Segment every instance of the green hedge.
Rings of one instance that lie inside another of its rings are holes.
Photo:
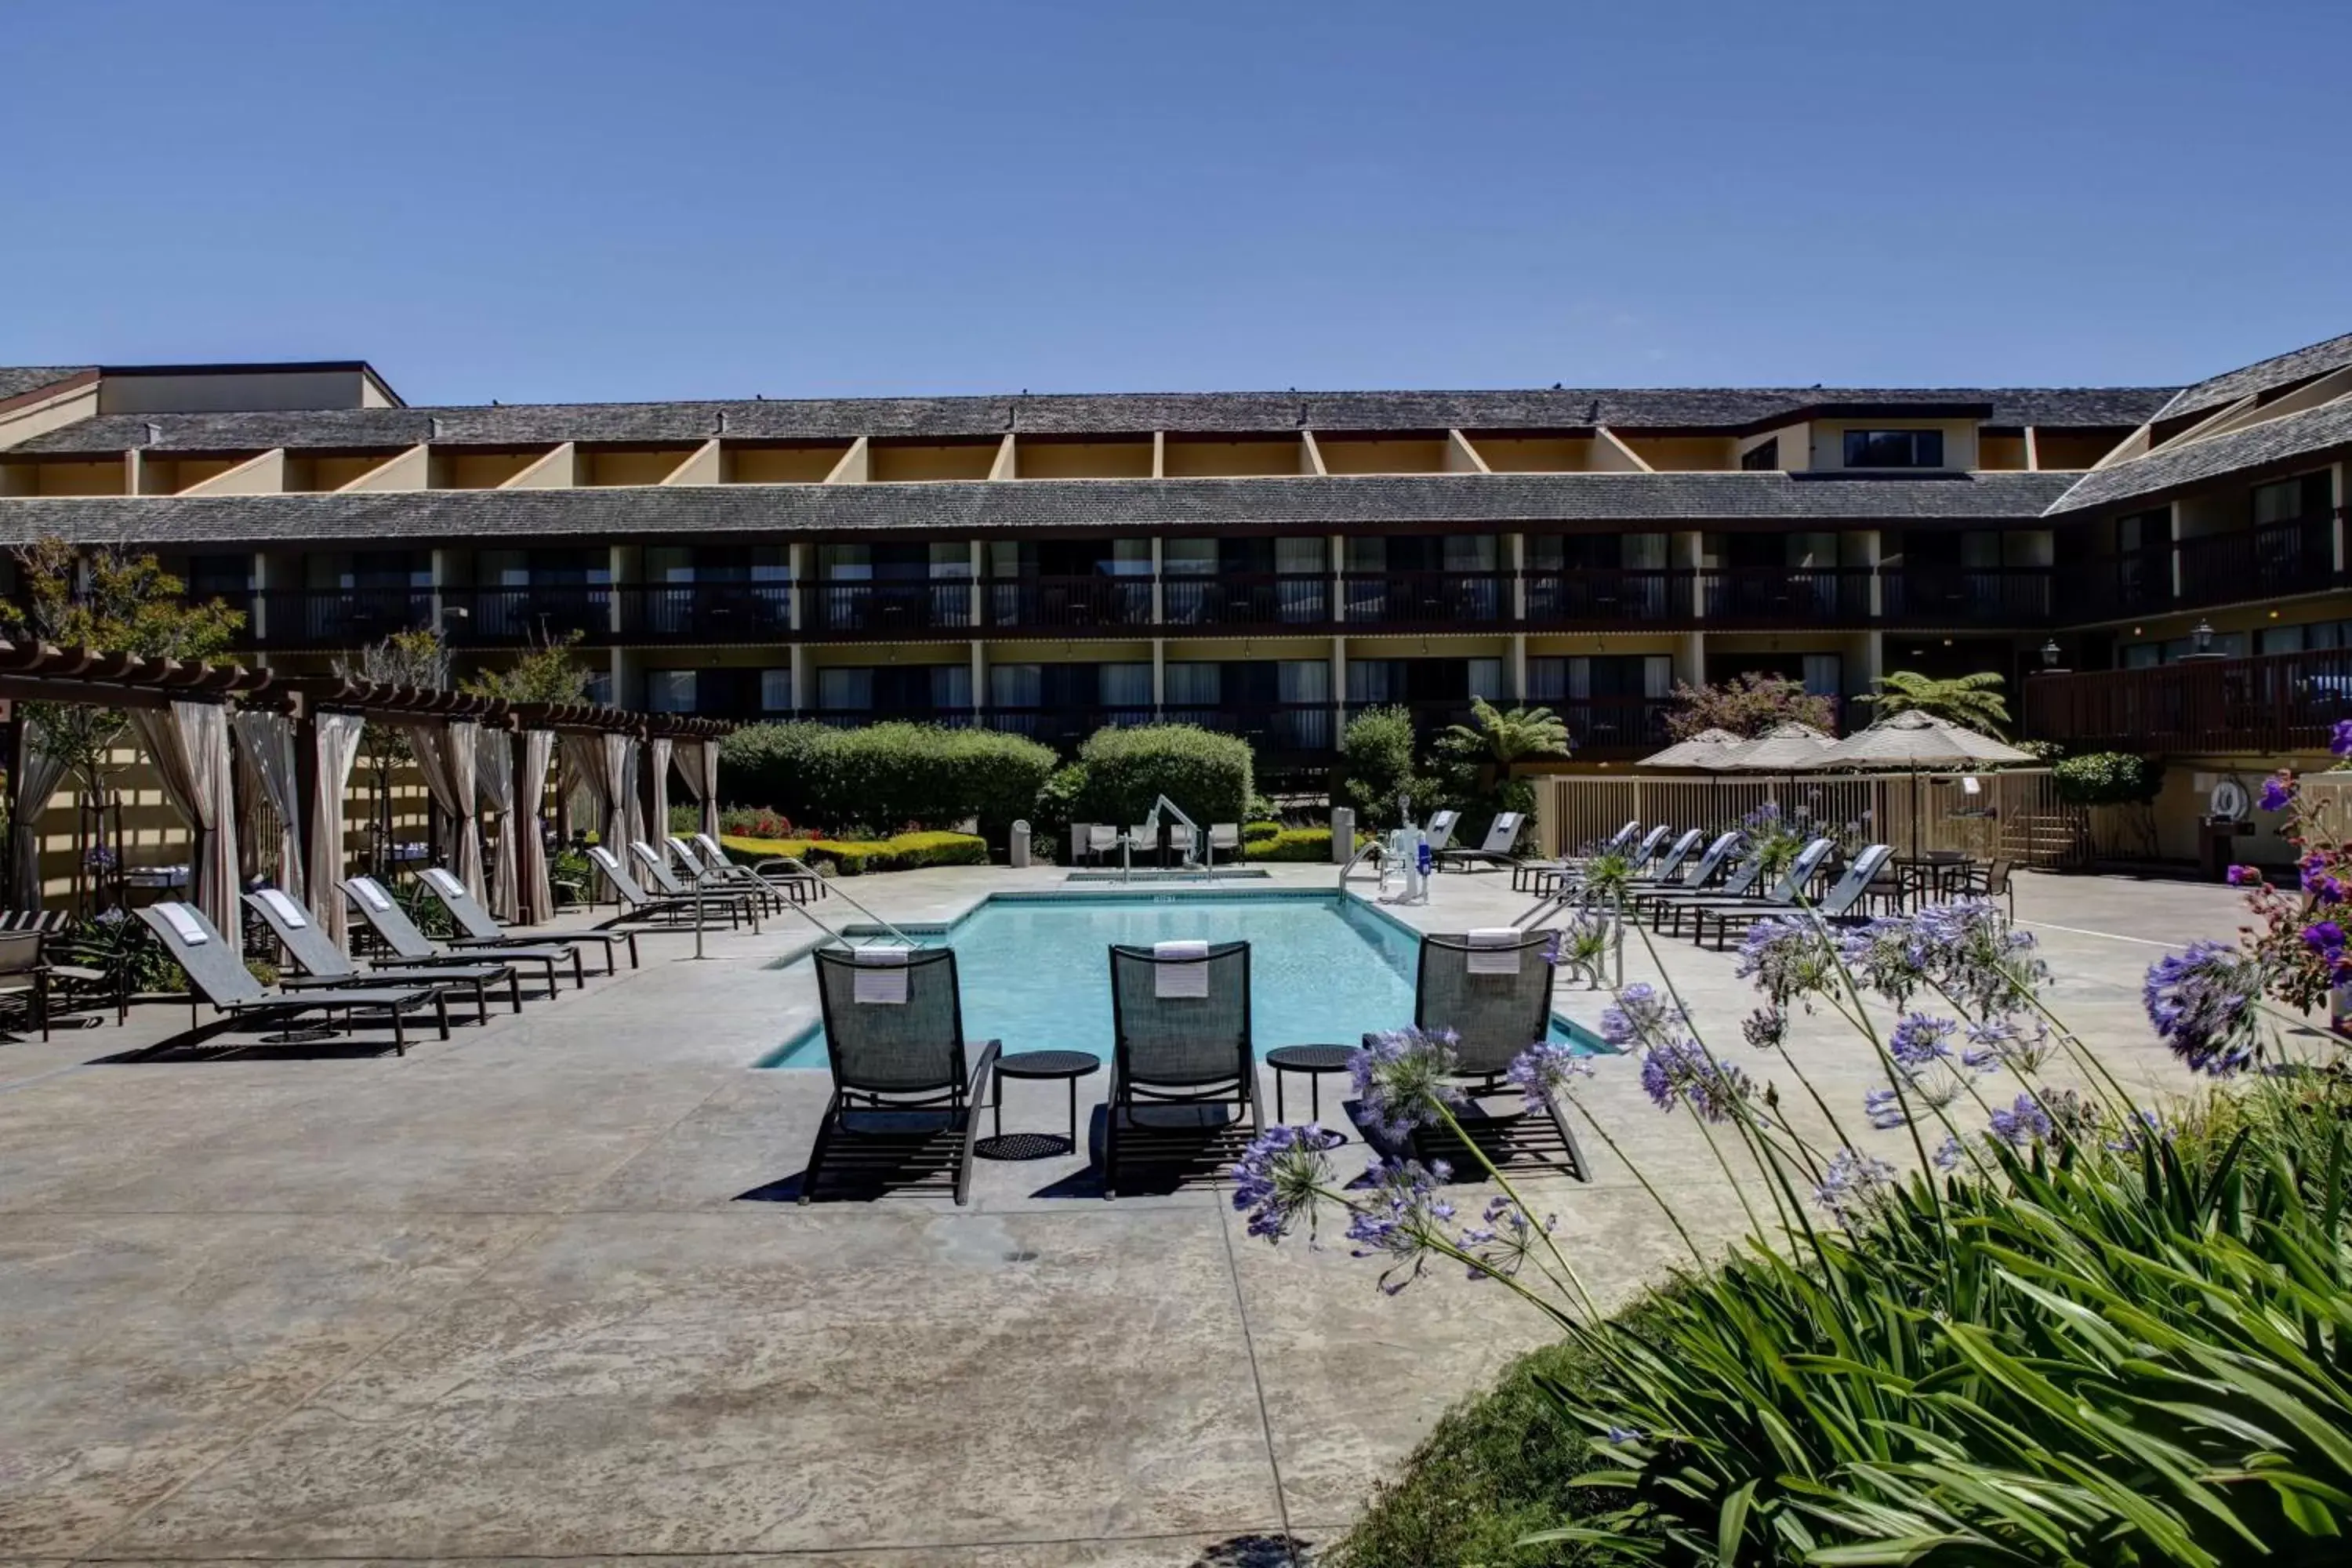
[[[1002,843],[1013,821],[1027,815],[1057,761],[1051,749],[1023,737],[985,731],[893,721],[846,730],[812,723],[760,724],[738,730],[722,743],[720,789],[727,802],[772,808],[796,822],[840,832],[860,827],[885,833],[905,828],[942,829],[974,818],[984,839]]]
[[[1128,825],[1142,821],[1159,795],[1164,795],[1195,822],[1202,825],[1242,822],[1254,795],[1253,754],[1245,741],[1188,725],[1161,725],[1097,730],[1080,748],[1077,767],[1083,770],[1068,806],[1070,819]]]
[[[2084,805],[2143,804],[2154,800],[2162,789],[2164,768],[2163,760],[2122,752],[2093,752],[2064,758],[2052,767],[2052,784],[2061,800]]]
[[[819,839],[765,840],[722,835],[721,843],[732,861],[748,866],[785,856],[800,858],[814,868],[845,877],[934,866],[984,865],[990,863],[986,841],[975,836],[946,832],[910,832],[882,840],[839,840]]]
[[[1244,860],[1255,862],[1293,862],[1321,863],[1329,861],[1331,850],[1331,833],[1328,827],[1300,827],[1297,828],[1278,828],[1272,837],[1245,838],[1243,851]]]

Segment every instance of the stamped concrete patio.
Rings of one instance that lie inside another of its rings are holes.
[[[790,1202],[825,1093],[823,1074],[749,1067],[814,1016],[808,967],[768,967],[812,934],[789,918],[751,937],[647,937],[645,968],[392,1056],[105,1061],[185,1027],[184,1009],[142,1007],[130,1024],[0,1047],[0,1568],[36,1562],[721,1556],[857,1565],[1229,1564],[1307,1561],[1448,1404],[1478,1387],[1541,1331],[1507,1295],[1438,1274],[1390,1300],[1343,1246],[1266,1247],[1209,1187],[1102,1203],[1074,1160],[980,1165],[968,1209],[929,1195],[803,1207]],[[2019,900],[2057,970],[2056,1002],[2131,1079],[2170,1091],[2191,1087],[2144,1037],[2137,976],[2164,944],[2233,930],[2236,901],[2221,888],[2024,877]],[[1655,1205],[1591,1140],[1596,1180],[1537,1184],[1594,1291],[1620,1299],[1682,1256]],[[1604,1067],[1585,1098],[1711,1242],[1738,1230],[1738,1207],[1687,1119],[1658,1116],[1622,1063]],[[915,872],[852,885],[888,918],[941,919],[1000,888],[1058,886],[1059,872]],[[1425,930],[1498,923],[1526,903],[1493,875],[1444,877],[1429,908],[1401,911]],[[1666,955],[1694,1008],[1725,1030],[1748,1005],[1727,959],[1675,943]],[[1791,1047],[1836,1103],[1874,1080],[1863,1048],[1813,1020]],[[1060,1084],[1012,1085],[1007,1126],[1059,1127]],[[1563,988],[1563,1010],[1591,1022],[1604,998]],[[1329,885],[1328,868],[1282,868],[1280,881]]]

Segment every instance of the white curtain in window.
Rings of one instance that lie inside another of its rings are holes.
[[[298,900],[305,895],[294,722],[288,715],[246,710],[236,713],[231,721],[236,739],[251,775],[275,820],[274,866],[268,871],[276,886]]]
[[[1502,659],[1479,658],[1466,660],[1467,689],[1471,697],[1493,702],[1503,699]]]
[[[1122,662],[1099,665],[1099,693],[1104,705],[1114,708],[1150,710],[1152,704],[1152,665],[1141,662]],[[1169,701],[1178,701],[1171,689]],[[1213,702],[1217,699],[1211,697],[1205,700]]]
[[[1443,542],[1443,563],[1445,570],[1453,572],[1484,572],[1496,570],[1497,561],[1497,539],[1491,535],[1446,535]]]
[[[998,708],[1034,709],[1042,706],[1042,667],[1033,664],[991,665],[988,670],[991,705]]]
[[[226,709],[219,704],[174,700],[167,708],[133,710],[131,720],[156,769],[166,797],[190,828],[194,842],[192,859],[195,902],[224,936],[238,931],[240,912],[234,780]]]
[[[821,669],[818,673],[819,708],[830,711],[869,711],[873,705],[873,671],[870,668]]]
[[[527,924],[540,923],[553,918],[554,903],[541,820],[541,815],[557,739],[552,731],[532,731],[524,733],[520,773],[516,782],[518,810],[514,825],[517,853],[519,920]]]
[[[1330,664],[1327,659],[1283,660],[1277,664],[1277,693],[1280,701],[1286,703],[1325,703],[1330,700]]]
[[[510,731],[477,727],[474,752],[478,806],[489,816],[493,837],[488,877],[488,908],[498,920],[510,923],[520,919],[519,834],[537,832],[535,820],[519,821]]]
[[[1621,560],[1623,568],[1634,570],[1664,570],[1668,564],[1669,534],[1650,532],[1626,534],[1622,537]]]
[[[971,706],[971,669],[968,664],[933,666],[930,676],[930,691],[934,709],[953,710],[966,709]]]
[[[40,872],[40,818],[68,773],[68,763],[40,749],[29,726],[26,731],[18,776],[14,780],[15,796],[10,817],[11,891],[14,907],[26,910],[41,908],[42,882]],[[119,854],[121,846],[110,847]]]
[[[359,750],[365,721],[358,714],[323,713],[314,719],[315,793],[309,807],[309,903],[323,931],[340,946],[343,944],[348,931],[348,910],[340,885],[345,871],[345,805],[351,773]]]
[[[1808,694],[1835,697],[1842,695],[1842,658],[1835,654],[1809,654],[1802,656],[1802,681]]]
[[[1673,664],[1671,656],[1664,655],[1645,656],[1643,673],[1643,696],[1649,699],[1665,699],[1671,695],[1673,683]]]
[[[763,712],[787,711],[793,708],[791,669],[786,668],[761,670],[761,701]]]
[[[1591,659],[1587,657],[1570,657],[1565,659],[1565,698],[1571,701],[1589,701],[1591,696]]]
[[[1566,659],[1559,657],[1534,657],[1528,660],[1528,699],[1538,702],[1556,701],[1564,699],[1567,689]]]

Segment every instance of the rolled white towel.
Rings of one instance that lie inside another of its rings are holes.
[[[184,943],[190,946],[202,945],[210,939],[200,914],[190,906],[173,901],[166,901],[156,905],[166,922]]]
[[[907,967],[912,950],[899,946],[876,946],[854,950],[854,958],[858,966],[853,979],[853,999],[856,1004],[902,1005],[908,1002],[909,975]]]
[[[289,930],[304,930],[310,923],[307,912],[301,906],[282,890],[275,888],[266,888],[259,890],[258,897]]]
[[[455,875],[445,868],[434,867],[425,868],[420,874],[444,894],[453,897],[463,897],[466,893],[465,886]],[[596,849],[591,849],[592,854],[601,853]]]
[[[1195,940],[1156,942],[1153,948],[1155,964],[1155,996],[1163,999],[1201,999],[1209,995],[1208,942]]]
[[[380,913],[394,907],[392,898],[373,878],[356,877],[350,879],[349,888],[369,908]]]
[[[1467,943],[1470,949],[1466,961],[1466,972],[1473,974],[1517,975],[1520,971],[1525,934],[1515,927],[1473,929],[1467,934]]]

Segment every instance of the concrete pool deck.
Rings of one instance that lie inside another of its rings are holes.
[[[648,937],[644,968],[392,1056],[103,1061],[185,1028],[184,1007],[140,1006],[130,1023],[0,1047],[0,1563],[731,1556],[852,1566],[1275,1563],[1337,1534],[1440,1412],[1543,1335],[1524,1306],[1442,1272],[1388,1300],[1344,1245],[1265,1247],[1208,1186],[1104,1203],[1087,1193],[1081,1159],[980,1163],[969,1208],[929,1194],[802,1206],[790,1202],[827,1089],[823,1075],[749,1067],[816,1016],[808,967],[768,967],[810,934],[789,918],[748,935]],[[2139,1019],[2137,977],[2163,943],[2232,932],[2240,904],[2221,887],[2023,876],[2018,904],[2057,972],[2053,1003],[2128,1080],[2171,1093],[2191,1089]],[[1595,1181],[1536,1183],[1595,1293],[1622,1299],[1679,1256],[1669,1227],[1625,1169],[1588,1139]],[[1740,1229],[1738,1209],[1688,1118],[1656,1114],[1622,1062],[1591,1082],[1585,1099],[1711,1241]],[[891,920],[944,921],[995,889],[1061,886],[1061,871],[960,868],[862,879],[850,890]],[[1425,931],[1500,923],[1527,903],[1498,873],[1441,878],[1431,906],[1398,911]],[[1841,1107],[1875,1080],[1864,1048],[1815,1018],[1799,1027],[1791,1050]],[[1727,1029],[1748,1005],[1727,956],[1663,948],[1701,1020]],[[1060,1129],[1061,1084],[1009,1085],[1006,1127]],[[1559,1010],[1591,1024],[1606,995],[1562,985]],[[1281,867],[1275,886],[1329,885],[1331,868]]]

